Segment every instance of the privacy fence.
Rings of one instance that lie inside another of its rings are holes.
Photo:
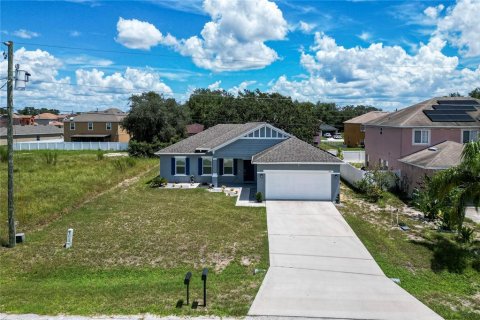
[[[37,142],[22,142],[14,143],[13,148],[17,151],[45,150],[93,150],[116,151],[124,151],[128,149],[128,143],[112,142],[53,142],[39,141]]]

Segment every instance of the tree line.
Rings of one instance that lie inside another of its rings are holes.
[[[167,98],[153,92],[144,93],[130,96],[130,112],[123,122],[123,126],[132,136],[131,145],[132,153],[138,155],[145,155],[150,154],[152,150],[174,143],[186,137],[186,125],[190,123],[201,123],[207,128],[224,123],[267,122],[298,137],[306,142],[313,142],[313,138],[319,130],[319,125],[324,122],[343,130],[343,121],[379,109],[371,106],[353,105],[341,107],[333,103],[322,103],[300,102],[278,93],[270,93],[246,90],[235,95],[223,90],[197,89],[192,93],[187,101],[182,104],[171,98]]]

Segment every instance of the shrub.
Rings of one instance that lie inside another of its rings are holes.
[[[342,149],[339,147],[337,149],[337,158],[341,160],[344,160],[344,157]]]
[[[128,148],[128,152],[130,156],[135,157],[155,157],[154,153],[163,148],[167,146],[167,144],[159,142],[155,142],[151,143],[135,141],[136,140],[130,140]]]
[[[155,188],[161,187],[166,185],[168,182],[168,180],[164,177],[158,176],[154,178],[153,178],[150,183],[150,187]]]
[[[100,161],[104,159],[104,152],[102,150],[98,150],[96,156],[97,156],[97,160]]]
[[[377,183],[375,183],[371,177],[364,177],[364,178],[356,183],[355,187],[366,197],[368,201],[372,202],[376,202],[381,198],[383,197],[383,191]]]
[[[469,243],[472,241],[474,232],[474,229],[464,226],[462,226],[459,233],[459,238],[460,242],[465,243]]]
[[[8,151],[6,147],[2,146],[1,148],[0,146],[0,162],[7,162],[8,158]]]
[[[255,195],[256,200],[259,204],[260,203],[263,201],[263,196],[261,192],[257,192]]]
[[[50,150],[45,150],[47,151],[42,152],[42,156],[44,159],[46,163],[46,164],[55,166],[57,164],[58,156],[58,152]]]

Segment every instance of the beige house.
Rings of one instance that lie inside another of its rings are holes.
[[[69,118],[64,121],[64,142],[79,142],[83,141],[102,142],[129,142],[130,136],[121,125],[121,123],[127,114],[118,109],[112,108],[103,111],[89,112],[77,115],[77,116]]]

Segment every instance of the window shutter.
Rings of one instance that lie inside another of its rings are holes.
[[[173,156],[171,159],[171,174],[172,176],[175,175],[175,159]]]
[[[234,159],[233,166],[234,175],[237,175],[237,159]]]
[[[190,175],[190,162],[189,160],[191,159],[187,158],[186,159],[186,175]]]
[[[203,170],[202,165],[202,158],[198,158],[198,175],[202,175],[203,174],[202,171]]]
[[[223,158],[219,158],[221,159],[218,159],[219,167],[219,174],[222,175],[223,175]]]

